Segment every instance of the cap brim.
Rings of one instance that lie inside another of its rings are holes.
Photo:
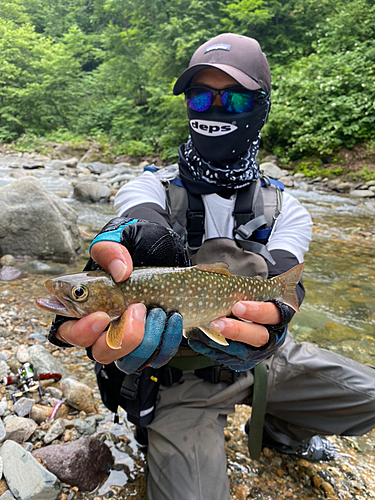
[[[190,82],[194,75],[198,72],[206,68],[215,68],[222,71],[231,77],[235,80],[241,85],[247,89],[252,90],[257,90],[262,88],[260,84],[245,74],[240,70],[231,66],[223,64],[212,64],[207,63],[203,64],[199,64],[192,66],[184,71],[179,77],[176,82],[173,89],[173,94],[178,95],[182,93],[190,86]]]

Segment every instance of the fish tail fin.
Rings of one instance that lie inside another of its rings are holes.
[[[292,268],[288,271],[272,279],[276,281],[280,284],[281,295],[275,298],[286,304],[292,308],[298,313],[300,312],[299,309],[298,300],[295,289],[300,280],[302,276],[303,270],[305,263],[300,263]]]

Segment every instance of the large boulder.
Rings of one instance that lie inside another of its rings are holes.
[[[83,438],[70,443],[59,445],[52,445],[32,451],[32,455],[36,458],[40,459],[45,467],[52,473],[59,478],[61,482],[78,487],[80,491],[91,491],[97,487],[106,477],[114,462],[112,455],[107,445],[101,441],[93,438]]]
[[[57,196],[48,194],[35,178],[30,176],[16,180],[0,189],[0,255],[10,254],[16,256],[30,256],[37,259],[48,259],[60,262],[73,262],[81,246],[79,231],[77,223],[77,214]]]

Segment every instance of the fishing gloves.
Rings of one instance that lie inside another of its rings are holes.
[[[119,243],[126,247],[132,258],[134,267],[154,266],[157,267],[186,267],[190,265],[188,256],[184,245],[179,235],[171,229],[158,223],[133,218],[117,217],[106,224],[99,234],[95,237],[90,247],[95,243],[101,241],[111,241]],[[93,269],[99,269],[99,266],[90,258],[84,270]]]
[[[127,248],[132,258],[134,267],[154,266],[163,267],[187,267],[190,263],[185,247],[177,233],[170,229],[160,224],[143,220],[118,217],[109,222],[94,240],[91,245],[99,241],[111,241],[120,243]],[[154,368],[159,368],[168,362],[176,353],[182,338],[183,322],[182,317],[177,311],[167,315],[162,309],[156,307],[148,310],[143,341],[137,348],[124,357],[114,362],[120,370],[126,373],[133,373],[149,365]],[[98,265],[90,258],[85,270],[99,269]]]
[[[202,331],[197,328],[190,330],[188,342],[190,347],[198,353],[208,357],[230,369],[236,371],[245,371],[253,368],[262,361],[273,355],[278,348],[284,343],[289,321],[294,312],[290,307],[276,300],[271,300],[279,307],[281,314],[281,320],[279,324],[275,325],[262,325],[267,328],[270,337],[267,344],[260,347],[256,347],[240,342],[227,339],[229,346],[223,346],[209,339]]]

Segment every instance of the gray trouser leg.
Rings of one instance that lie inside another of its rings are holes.
[[[162,387],[159,396],[155,418],[148,428],[149,443],[148,452],[148,477],[147,482],[148,500],[229,500],[229,491],[223,430],[226,423],[226,416],[234,411],[234,405],[248,397],[253,383],[253,375],[246,371],[235,384],[228,385],[224,383],[214,384],[203,381],[192,374],[184,374],[183,382],[167,388]]]
[[[314,434],[329,435],[362,435],[375,427],[375,369],[305,342],[297,343],[289,333],[286,342],[267,363],[269,367],[269,380],[265,428],[274,439],[285,444],[290,445],[309,440]]]

